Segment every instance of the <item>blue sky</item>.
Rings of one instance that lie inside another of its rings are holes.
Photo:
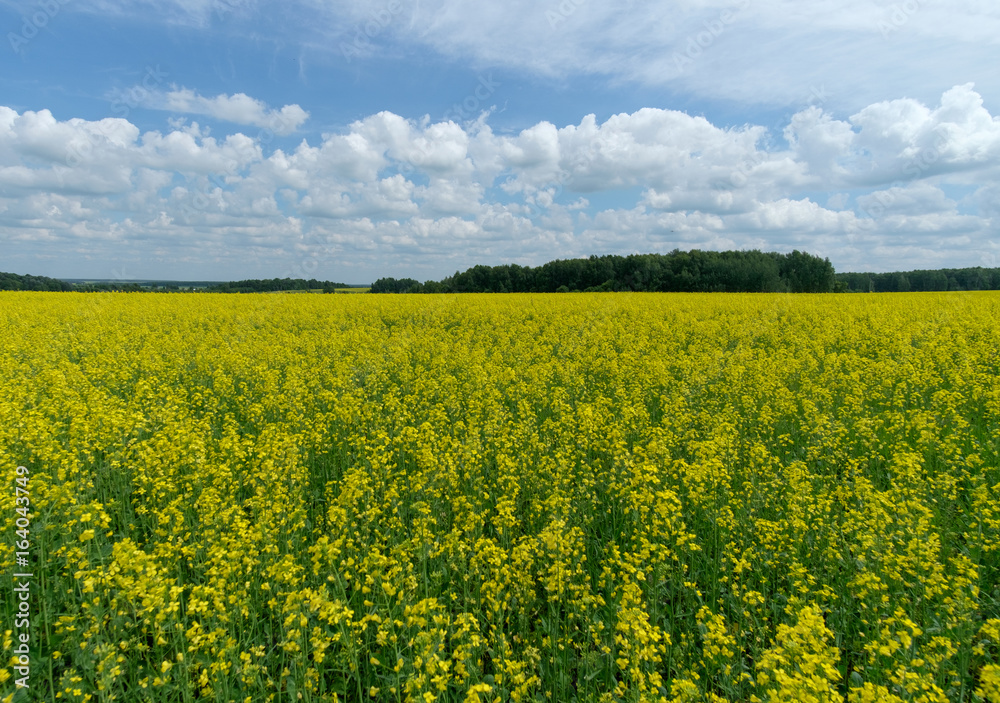
[[[435,279],[478,263],[536,265],[555,258],[685,249],[803,250],[829,257],[838,271],[1000,265],[1000,8],[977,0],[936,3],[929,0],[749,0],[489,2],[417,0],[354,1],[182,0],[143,2],[112,0],[0,1],[0,270],[65,277],[199,280],[291,276],[364,283],[385,275]]]

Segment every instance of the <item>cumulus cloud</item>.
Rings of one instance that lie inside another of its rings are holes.
[[[437,277],[478,262],[537,263],[551,258],[599,253],[702,248],[804,249],[830,258],[839,269],[894,268],[932,252],[940,265],[971,265],[990,250],[1000,199],[1000,127],[971,84],[946,90],[935,107],[909,98],[876,103],[843,118],[813,106],[787,120],[784,144],[774,145],[761,125],[725,127],[679,111],[647,108],[598,121],[592,114],[563,127],[544,121],[512,134],[496,134],[485,120],[470,124],[410,120],[386,111],[370,115],[320,139],[267,153],[258,139],[237,131],[217,138],[192,124],[144,133],[125,119],[59,121],[49,111],[0,110],[0,239],[39,257],[54,247],[89,257],[130,255],[150,266],[165,261],[226,265],[237,274],[275,275],[273,267],[332,261],[359,275],[405,274]],[[235,102],[244,120],[272,114],[258,103]],[[950,185],[969,193],[960,203],[946,194]]]
[[[178,88],[162,93],[150,93],[146,101],[148,107],[177,113],[203,115],[235,124],[253,126],[271,130],[275,134],[283,136],[291,134],[298,130],[309,117],[309,113],[296,104],[286,105],[279,110],[271,109],[263,102],[241,93],[230,95],[221,94],[214,97],[205,97],[188,88]]]
[[[965,84],[945,91],[937,109],[931,109],[912,99],[902,99],[877,103],[865,108],[850,118],[850,123],[859,130],[855,140],[856,148],[871,154],[872,173],[877,176],[899,170],[904,178],[923,178],[938,174],[963,171],[970,173],[984,168],[996,173],[1000,155],[1000,120],[985,109],[981,95],[974,90],[973,84]]]
[[[925,215],[957,212],[957,203],[947,197],[941,189],[928,183],[915,183],[904,187],[896,186],[874,192],[857,198],[858,205],[867,213],[890,213],[900,215]]]

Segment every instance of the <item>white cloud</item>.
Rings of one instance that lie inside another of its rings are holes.
[[[56,248],[77,254],[77,261],[130,259],[151,268],[171,261],[222,267],[238,276],[311,262],[355,262],[342,273],[440,276],[472,263],[510,261],[525,263],[593,253],[741,247],[786,250],[797,248],[830,257],[838,268],[894,268],[933,251],[935,265],[974,265],[993,244],[1000,189],[997,161],[1000,127],[970,85],[948,89],[934,108],[909,98],[870,105],[844,120],[817,108],[804,109],[787,123],[788,147],[771,145],[762,126],[723,127],[681,112],[651,108],[615,115],[600,123],[592,115],[565,127],[542,122],[513,134],[496,134],[485,121],[468,124],[408,120],[387,111],[371,115],[312,142],[266,154],[258,140],[239,132],[214,137],[195,125],[175,123],[170,130],[142,132],[125,119],[58,121],[47,111],[21,113],[0,106],[0,244],[13,243],[39,260]],[[907,168],[933,146],[937,155],[926,168]],[[948,196],[950,185],[967,194],[960,203]]]
[[[858,205],[867,213],[889,213],[897,215],[912,215],[916,216],[943,213],[957,213],[957,203],[947,197],[941,189],[928,183],[917,183],[902,187],[896,186],[874,192],[857,198]]]
[[[157,24],[172,23],[260,39],[262,22],[277,45],[293,43],[344,61],[376,56],[406,57],[429,49],[448,59],[485,70],[506,68],[535,76],[556,78],[590,76],[671,88],[689,95],[800,108],[819,89],[836,108],[849,112],[891,94],[903,94],[927,102],[958,81],[974,81],[991,96],[1000,88],[1000,74],[994,68],[1000,58],[1000,5],[982,0],[952,0],[948,2],[869,0],[678,0],[668,3],[647,2],[605,3],[582,0],[400,0],[396,2],[297,0],[279,3],[275,0],[74,0],[67,11],[120,16]],[[35,6],[27,0],[10,0],[24,11]]]
[[[985,168],[996,173],[1000,155],[1000,119],[992,116],[984,107],[981,95],[975,91],[971,83],[947,90],[942,96],[939,107],[932,110],[912,99],[902,99],[877,103],[865,108],[849,119],[852,125],[859,129],[855,142],[856,148],[864,150],[871,155],[875,173],[901,172],[901,178],[921,178],[941,173],[960,171],[972,172]]]
[[[74,0],[76,10],[117,17],[129,17],[137,19],[163,21],[180,26],[206,28],[215,22],[227,20],[239,15],[245,15],[256,12],[261,3],[255,0]],[[23,0],[12,0],[20,5]]]
[[[823,90],[830,104],[850,111],[889,94],[904,94],[928,101],[959,80],[974,80],[991,93],[1000,83],[992,67],[1000,56],[1000,6],[978,0],[957,0],[947,3],[832,0],[804,3],[793,0],[680,0],[668,3],[643,2],[603,3],[580,0],[506,0],[422,0],[418,3],[400,3],[402,8],[371,41],[380,45],[408,42],[484,69],[503,67],[554,78],[588,75],[652,85],[667,85],[693,95],[755,103],[800,106],[817,90]],[[365,0],[350,0],[334,5],[307,3],[321,11],[317,34],[350,39],[352,29],[371,20],[378,7]]]
[[[220,120],[236,124],[252,126],[270,130],[275,134],[282,136],[291,134],[298,130],[309,117],[309,113],[296,104],[286,105],[279,110],[271,109],[263,102],[241,93],[230,95],[221,94],[214,97],[205,97],[188,88],[176,88],[163,93],[149,93],[145,103],[148,107],[178,113],[204,115]]]

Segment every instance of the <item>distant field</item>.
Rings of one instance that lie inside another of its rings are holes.
[[[115,284],[117,285],[130,284],[135,284],[145,287],[155,286],[158,287],[175,286],[183,290],[198,289],[204,288],[221,283],[216,281],[182,281],[137,279],[133,280],[115,279],[60,279],[75,285]]]
[[[208,701],[1000,701],[1000,293],[863,295],[635,294],[405,296],[123,295],[0,293],[0,463],[9,487],[2,498],[6,574],[30,571],[31,700]],[[0,578],[0,602],[15,604],[14,577]],[[5,656],[15,655],[14,619],[7,610]],[[14,663],[0,672],[4,695],[14,692]],[[19,515],[17,495],[31,504]]]
[[[291,290],[275,291],[268,291],[274,293],[284,293],[289,294],[302,293],[321,294],[325,292],[321,287],[317,289]],[[351,287],[349,288],[339,288],[333,289],[335,293],[339,294],[344,293],[367,293],[371,288],[363,288]]]

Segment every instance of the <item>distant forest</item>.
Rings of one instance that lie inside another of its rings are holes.
[[[212,285],[204,288],[204,292],[238,293],[265,292],[320,290],[331,293],[338,289],[350,288],[347,284],[313,279],[306,280],[302,279],[253,279]]]
[[[50,291],[69,291],[76,290],[76,287],[69,283],[58,279],[43,276],[23,275],[0,272],[0,290]]]
[[[829,292],[835,289],[835,271],[829,260],[797,251],[786,254],[751,251],[675,251],[669,254],[611,255],[552,261],[537,267],[523,267],[516,264],[493,266],[479,265],[438,282],[430,281],[422,284],[412,279],[383,278],[375,282],[370,289],[372,293],[498,292],[649,291],[672,292]]]
[[[514,264],[495,266],[479,265],[439,281],[420,282],[411,278],[381,278],[371,286],[371,293],[545,292],[649,291],[654,292],[878,292],[1000,290],[1000,268],[989,269],[980,267],[883,273],[836,273],[828,260],[796,250],[788,254],[754,251],[674,251],[668,254],[591,256],[587,259],[556,260],[533,268]]]
[[[411,278],[381,278],[369,288],[374,293],[548,292],[646,291],[669,292],[880,292],[1000,290],[1000,268],[979,267],[882,273],[836,273],[829,260],[795,250],[788,254],[755,251],[674,251],[668,254],[614,255],[552,261],[534,268],[515,264],[492,266],[479,265],[439,281],[420,282]],[[0,273],[0,290],[50,291],[199,292],[244,293],[311,291],[329,293],[354,287],[347,284],[313,279],[254,279],[224,283],[204,282],[72,282],[41,276]]]
[[[159,282],[123,281],[71,282],[43,276],[23,275],[0,272],[0,290],[41,291],[114,292],[202,292],[245,293],[299,291],[321,291],[325,293],[331,293],[338,289],[350,288],[351,286],[336,282],[285,278],[281,279],[256,279],[222,283],[214,282]]]
[[[1000,290],[1000,268],[987,268],[975,267],[958,269],[918,270],[906,272],[878,273],[842,273],[836,275],[837,282],[842,284],[850,292],[896,292],[927,291]]]

